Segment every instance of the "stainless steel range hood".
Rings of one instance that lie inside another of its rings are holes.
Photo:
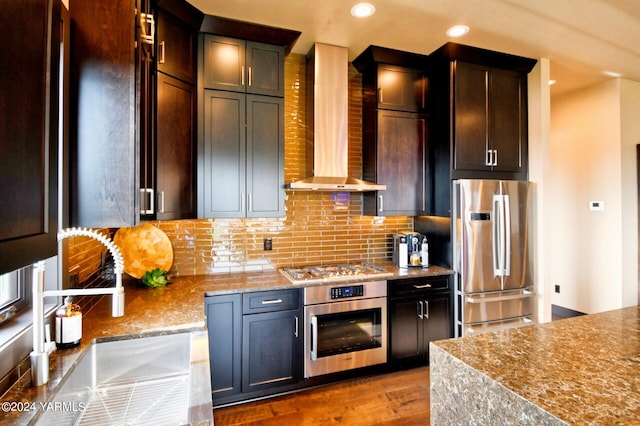
[[[313,176],[285,185],[286,189],[314,191],[340,191],[351,192],[385,190],[386,186],[348,176],[348,56],[346,48],[326,44],[316,43],[307,56],[307,171],[313,163]]]

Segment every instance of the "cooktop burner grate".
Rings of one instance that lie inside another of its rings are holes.
[[[281,269],[282,274],[294,283],[325,282],[330,282],[344,280],[350,280],[356,278],[380,278],[393,275],[382,267],[368,263],[358,263],[356,264],[315,265],[314,266],[294,267]]]

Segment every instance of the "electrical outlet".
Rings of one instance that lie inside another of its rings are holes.
[[[560,285],[555,285],[555,293],[558,293],[559,295],[560,291]]]
[[[264,238],[263,247],[265,251],[269,251],[272,250],[272,238]]]

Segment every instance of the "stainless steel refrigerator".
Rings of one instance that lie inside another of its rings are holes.
[[[453,250],[453,268],[456,272],[455,303],[456,337],[534,323],[535,285],[533,275],[533,190],[531,182],[499,180],[455,180],[453,184],[452,234]]]

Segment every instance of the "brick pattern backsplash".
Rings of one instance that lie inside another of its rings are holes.
[[[272,269],[284,266],[346,262],[391,260],[391,235],[399,230],[413,228],[413,217],[382,217],[362,216],[362,195],[357,193],[324,193],[287,191],[285,202],[286,214],[285,218],[186,220],[153,222],[171,239],[174,250],[174,264],[170,273],[179,276]],[[305,55],[291,54],[285,58],[285,183],[312,175],[306,164]],[[349,171],[352,176],[362,177],[362,110],[361,75],[350,65],[349,74]],[[273,249],[268,251],[263,250],[264,238],[271,238]]]
[[[286,218],[244,219],[202,219],[152,222],[169,236],[174,250],[174,263],[170,273],[175,276],[181,276],[275,269],[285,266],[367,261],[377,262],[391,259],[391,235],[400,230],[413,229],[413,218],[404,216],[392,217],[362,216],[362,195],[356,193],[295,192],[287,191],[285,201]],[[285,62],[285,183],[304,178],[312,174],[306,163],[306,102],[305,55],[289,54]],[[349,66],[349,173],[355,177],[362,178],[362,108],[361,77],[354,67]],[[85,270],[94,272],[99,264],[100,255],[85,245],[91,242],[78,241],[71,244],[69,265],[83,277]],[[265,238],[272,238],[272,251],[263,250]]]
[[[103,260],[108,254],[107,248],[101,243],[93,238],[82,236],[74,236],[68,238],[68,250],[67,248],[69,271],[70,275],[75,274],[78,283],[83,283],[89,279],[102,265]],[[104,229],[94,229],[104,236],[111,237],[110,229],[102,228]]]

